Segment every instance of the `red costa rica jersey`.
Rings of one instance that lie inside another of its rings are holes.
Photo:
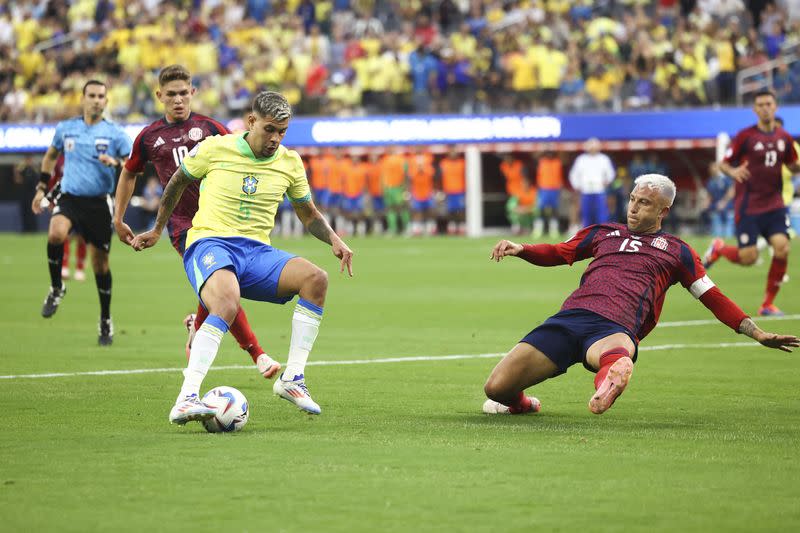
[[[777,126],[772,132],[764,132],[755,125],[740,131],[732,141],[724,161],[733,166],[738,166],[746,161],[750,177],[742,183],[735,183],[735,210],[737,222],[744,215],[755,215],[784,208],[782,170],[783,165],[794,163],[798,158],[791,135],[782,128]]]
[[[144,128],[135,139],[130,157],[124,167],[132,173],[142,173],[147,162],[152,162],[163,187],[167,184],[185,156],[201,141],[207,137],[229,133],[228,129],[220,123],[204,115],[193,113],[184,121],[171,123],[163,117]],[[199,181],[195,181],[187,187],[169,219],[168,228],[171,237],[175,237],[192,227],[192,219],[198,208],[199,192]]]

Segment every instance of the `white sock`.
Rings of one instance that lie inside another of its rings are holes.
[[[200,387],[217,354],[223,336],[228,326],[218,317],[210,315],[197,332],[192,343],[189,361],[187,367],[183,372],[184,376],[184,381],[177,401],[181,401],[188,396],[195,394],[200,397]],[[214,320],[210,325],[208,320],[214,317],[225,325],[225,331],[215,325]]]
[[[282,377],[287,381],[305,373],[304,369],[310,352],[317,337],[322,316],[322,308],[311,303],[301,298],[295,309],[292,320],[292,332],[287,364]]]

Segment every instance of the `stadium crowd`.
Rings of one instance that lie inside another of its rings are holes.
[[[183,63],[196,75],[196,110],[220,118],[240,116],[255,93],[268,87],[286,94],[298,113],[355,116],[371,113],[455,113],[606,110],[725,104],[733,102],[737,70],[765,62],[800,44],[800,6],[798,1],[688,0],[604,0],[443,0],[437,1],[339,0],[185,0],[181,1],[43,0],[36,2],[9,1],[0,6],[0,122],[53,121],[78,113],[81,86],[100,72],[109,85],[110,114],[120,121],[143,121],[162,112],[152,92],[158,68],[170,63]],[[782,103],[800,101],[800,63],[776,67],[773,82]]]

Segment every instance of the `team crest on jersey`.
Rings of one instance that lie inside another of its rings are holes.
[[[202,258],[202,262],[207,269],[216,264],[215,258],[213,254],[214,253],[209,252]]]
[[[651,243],[651,246],[655,247],[661,250],[666,251],[668,247],[668,241],[662,237],[658,237],[654,239],[653,239]]]
[[[98,155],[106,154],[110,145],[110,139],[104,138],[95,138],[95,145],[96,151]]]
[[[198,127],[195,127],[190,129],[187,135],[189,139],[194,141],[198,141],[203,138],[203,133],[202,129]]]
[[[242,188],[243,192],[249,195],[253,195],[257,190],[258,180],[253,176],[247,176],[243,178],[243,183]]]
[[[64,151],[66,152],[70,152],[74,150],[75,148],[76,141],[75,137],[71,136],[65,136],[64,139]]]
[[[782,152],[785,151],[785,143],[783,139],[778,139],[777,142],[777,149]]]

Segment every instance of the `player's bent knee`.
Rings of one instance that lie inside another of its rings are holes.
[[[754,251],[747,250],[749,251],[740,251],[739,256],[740,264],[747,266],[753,265],[757,261],[758,257],[758,250],[752,250]]]
[[[328,276],[327,272],[315,266],[313,266],[306,278],[306,279],[304,284],[311,293],[316,294],[324,294],[327,292],[328,284]]]

